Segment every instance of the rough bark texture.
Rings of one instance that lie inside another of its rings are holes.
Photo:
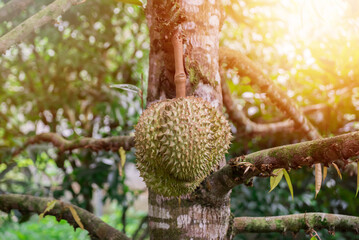
[[[0,22],[6,21],[10,20],[20,13],[21,11],[34,2],[34,0],[11,0],[11,1],[1,8],[0,9]]]
[[[330,138],[321,139],[273,148],[260,151],[244,156],[232,159],[228,164],[207,178],[208,182],[212,183],[210,188],[205,189],[201,189],[201,194],[208,195],[217,195],[220,199],[220,196],[225,194],[238,184],[249,183],[250,179],[255,176],[264,177],[268,177],[274,169],[283,168],[288,170],[302,168],[300,167],[321,163],[328,166],[334,162],[338,165],[345,166],[348,162],[348,158],[359,156],[359,132],[352,132],[354,133],[345,134]]]
[[[34,15],[22,23],[0,38],[0,54],[5,52],[9,48],[13,45],[25,39],[25,37],[37,29],[48,23],[53,20],[54,20],[60,15],[67,11],[71,6],[81,2],[77,0],[57,0],[38,12]]]
[[[218,55],[219,33],[223,16],[220,7],[220,1],[216,0],[205,1],[201,0],[185,0],[181,1],[167,0],[149,0],[147,4],[146,15],[150,32],[151,49],[150,54],[150,64],[148,92],[148,104],[159,100],[175,97],[174,72],[175,74],[173,50],[171,39],[175,29],[180,30],[182,34],[184,47],[184,62],[187,75],[186,86],[186,94],[201,97],[220,110],[222,105],[220,78],[218,70]],[[223,198],[218,205],[202,204],[206,201],[201,201],[192,196],[183,196],[179,199],[175,198],[165,198],[150,191],[149,202],[149,223],[151,239],[226,239],[229,226],[230,211],[229,206],[229,193]]]
[[[187,96],[191,95],[200,96],[216,107],[221,106],[220,76],[218,70],[218,53],[219,33],[221,22],[222,14],[219,7],[219,1],[207,1],[199,0],[193,1],[185,0],[180,2],[172,0],[153,0],[148,2],[146,12],[147,19],[150,32],[151,47],[150,56],[150,70],[148,88],[148,103],[163,99],[175,97],[174,73],[175,73],[173,47],[172,48],[171,38],[176,28],[181,28],[183,37],[184,49],[185,69],[187,72]]]
[[[113,240],[130,240],[124,234],[107,224],[93,214],[83,209],[68,203],[65,203],[59,200],[54,207],[50,211],[45,214],[55,216],[58,221],[62,219],[66,220],[70,224],[77,228],[79,227],[76,222],[68,206],[71,206],[77,213],[84,227],[94,239]],[[5,212],[9,212],[13,209],[17,209],[22,213],[35,213],[40,214],[44,212],[48,203],[55,199],[35,197],[26,195],[8,194],[0,195],[0,196],[0,210]]]
[[[302,229],[307,230],[313,229],[317,230],[325,228],[332,232],[337,231],[347,231],[359,233],[359,217],[342,215],[337,214],[315,213],[307,213],[303,214],[297,214],[281,216],[267,217],[242,217],[234,218],[234,231],[236,234],[244,232],[253,232],[257,233],[272,232],[298,232]]]
[[[152,192],[149,198],[149,223],[151,239],[227,239],[229,232],[228,233],[230,211],[228,199],[222,199],[222,205],[216,206],[205,205],[195,201],[189,196],[185,197],[181,197],[181,200],[174,198],[169,198],[163,197]]]

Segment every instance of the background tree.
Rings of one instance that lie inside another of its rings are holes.
[[[141,101],[134,93],[116,91],[108,87],[114,83],[126,83],[141,86],[141,75],[146,79],[148,50],[151,45],[148,101],[174,97],[172,44],[167,36],[180,22],[185,30],[185,64],[189,77],[188,88],[195,94],[219,106],[222,101],[221,88],[226,111],[237,137],[233,142],[229,158],[247,154],[255,151],[311,138],[309,129],[313,129],[289,102],[294,100],[307,114],[323,136],[356,130],[357,110],[357,89],[355,64],[358,58],[355,54],[355,31],[356,15],[340,21],[338,31],[328,35],[319,34],[308,41],[288,35],[286,25],[284,12],[296,13],[295,3],[240,1],[221,9],[219,2],[212,6],[210,1],[199,7],[197,1],[175,4],[171,1],[148,1],[146,9],[150,32],[149,42],[141,8],[110,1],[93,1],[73,7],[60,18],[56,18],[55,27],[49,26],[30,34],[25,40],[20,31],[10,30],[50,1],[36,1],[12,21],[3,22],[1,29],[5,35],[0,39],[0,50],[11,38],[23,41],[20,45],[7,51],[1,59],[1,112],[2,156],[1,189],[3,193],[15,192],[59,198],[69,193],[74,204],[92,211],[91,200],[94,188],[107,190],[104,199],[116,199],[122,209],[121,230],[126,232],[126,211],[139,193],[129,190],[125,183],[126,177],[118,171],[121,159],[116,153],[121,145],[128,151],[132,145],[131,138],[109,137],[130,134],[140,112]],[[236,216],[280,215],[301,212],[318,211],[351,214],[355,213],[355,180],[345,178],[345,188],[335,179],[326,180],[324,188],[315,202],[313,181],[307,169],[290,172],[296,195],[295,201],[289,201],[289,191],[277,190],[280,194],[262,194],[268,190],[268,180],[254,180],[254,188],[236,187],[232,194],[232,210]],[[239,164],[235,158],[232,164],[213,174],[195,194],[182,200],[178,212],[178,199],[160,199],[155,194],[150,194],[150,225],[152,236],[170,234],[163,226],[170,225],[169,231],[178,230],[178,217],[189,216],[195,211],[210,214],[199,217],[218,226],[202,229],[202,233],[215,238],[215,234],[230,235],[229,196],[227,191],[236,185],[262,173],[257,166]],[[317,161],[327,164],[339,158],[336,165],[341,166],[341,157],[353,157],[357,155],[356,144],[349,142],[350,155],[340,147],[326,146],[335,151],[324,151],[320,159],[314,158],[299,165],[310,165]],[[235,218],[234,231],[268,232],[268,228],[251,227],[251,218]],[[298,216],[306,219],[305,225],[297,225],[297,229],[278,228],[277,231],[306,229],[333,228],[319,225],[321,221],[310,221],[312,214]],[[56,187],[43,181],[34,167],[49,175],[49,168],[62,174]],[[197,234],[199,228],[187,217],[181,217],[182,229],[175,234]],[[8,211],[23,198],[6,194],[1,196],[3,208]],[[56,1],[41,11],[46,11],[52,6],[60,13],[77,1]],[[223,22],[221,44],[242,51],[235,54],[223,48],[218,51],[218,34]],[[228,78],[233,81],[220,81],[218,60],[233,71],[221,71],[222,79]],[[288,168],[288,163],[279,161],[278,165],[264,171],[266,177],[275,168]],[[232,184],[217,181],[220,176],[238,177]],[[311,4],[312,17],[323,17],[316,4]],[[35,212],[42,213],[46,207],[46,201],[37,201],[39,207]],[[291,99],[286,105],[280,99],[286,99],[279,89],[286,90]],[[93,230],[85,225],[92,235],[102,238],[109,237]],[[31,145],[42,141],[54,143],[54,149],[46,145]],[[25,218],[28,209],[35,205],[23,206],[21,217]],[[134,160],[133,153],[127,152],[127,164]],[[210,218],[217,210],[223,213],[218,219]],[[339,39],[345,43],[339,46],[331,39]],[[29,26],[36,26],[38,19],[33,18]],[[77,141],[81,136],[105,140],[84,139]],[[29,147],[19,154],[24,142]],[[64,217],[73,223],[72,214]],[[190,13],[198,7],[201,14]],[[168,210],[173,220],[166,220]],[[41,134],[48,131],[59,135]],[[348,178],[352,171],[342,174]],[[198,24],[191,30],[191,22]],[[248,161],[257,159],[247,155]],[[356,230],[352,225],[344,229]],[[224,22],[224,9],[228,16]],[[243,221],[250,226],[244,229]],[[302,5],[303,12],[310,11]],[[109,233],[118,234],[114,228]],[[218,205],[217,199],[226,204]],[[54,209],[50,214],[59,215]],[[69,142],[58,136],[75,141]],[[1,9],[9,9],[7,4]],[[77,210],[82,220],[81,210]],[[240,235],[245,238],[254,236]]]

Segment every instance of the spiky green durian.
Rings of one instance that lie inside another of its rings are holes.
[[[142,114],[135,129],[135,143],[137,162],[137,166],[141,175],[149,188],[164,196],[178,196],[192,192],[217,165],[227,151],[229,147],[231,135],[229,125],[225,117],[208,103],[200,98],[190,97],[159,101],[153,104],[146,110]]]

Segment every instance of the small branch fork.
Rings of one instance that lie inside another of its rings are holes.
[[[256,123],[252,121],[246,116],[245,112],[239,109],[233,101],[227,82],[225,81],[225,77],[222,72],[221,76],[221,80],[223,101],[227,113],[230,119],[237,129],[245,129],[245,134],[264,135],[281,132],[282,133],[291,133],[296,130],[294,122],[290,119],[282,121],[270,123]],[[308,106],[302,108],[303,113],[307,114],[327,108],[328,106],[324,104],[318,104],[314,105]]]
[[[263,72],[257,67],[255,63],[245,56],[238,51],[235,51],[231,49],[222,47],[220,48],[219,57],[220,64],[226,64],[226,68],[235,68],[238,70],[238,74],[242,76],[248,76],[254,83],[258,85],[261,91],[265,92],[271,101],[282,111],[289,117],[293,120],[296,126],[300,127],[310,140],[320,139],[322,137],[317,130],[308,120],[303,113],[287,95],[263,74]],[[320,164],[315,164],[315,176],[316,196],[321,188],[322,178],[322,172]]]
[[[223,102],[230,119],[238,130],[244,125],[246,132],[251,134],[262,135],[280,132],[284,132],[288,133],[293,132],[294,128],[294,122],[291,120],[287,120],[279,122],[273,123],[268,123],[262,124],[253,122],[247,117],[243,111],[237,109],[232,99],[230,91],[228,85],[225,81],[221,81],[222,86],[222,90]]]
[[[230,69],[237,69],[238,75],[242,76],[246,76],[250,77],[253,82],[258,85],[261,90],[266,93],[273,103],[289,117],[294,121],[295,125],[299,127],[306,133],[308,137],[312,140],[320,138],[320,135],[315,127],[309,122],[300,109],[298,109],[294,102],[280,89],[269,79],[267,78],[255,63],[238,51],[223,47],[221,47],[219,53],[219,58],[220,64],[224,64],[225,68]]]
[[[335,214],[319,213],[306,213],[302,214],[297,214],[280,216],[268,217],[238,217],[234,218],[234,233],[237,234],[247,232],[265,233],[266,232],[298,232],[302,229],[307,229],[310,234],[314,234],[316,233],[314,229],[328,229],[330,233],[334,233],[334,231],[348,231],[352,232],[359,233],[359,217]]]
[[[58,201],[54,207],[50,211],[45,214],[55,216],[58,221],[62,219],[66,220],[70,225],[74,226],[75,229],[79,227],[76,222],[71,212],[67,206],[71,205],[72,207],[77,213],[84,227],[94,239],[113,240],[130,240],[123,233],[117,230],[101,220],[93,214],[82,208],[60,201]],[[23,213],[35,213],[39,214],[43,213],[47,206],[47,204],[53,200],[49,198],[35,197],[27,195],[9,194],[2,194],[0,197],[0,210],[9,213],[12,209],[16,209]]]

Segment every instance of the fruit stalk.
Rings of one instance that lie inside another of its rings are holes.
[[[174,49],[175,70],[174,83],[175,81],[176,89],[176,98],[185,97],[186,97],[186,75],[184,71],[183,60],[183,52],[182,39],[181,35],[179,31],[177,31],[173,34],[172,38],[172,42]]]

